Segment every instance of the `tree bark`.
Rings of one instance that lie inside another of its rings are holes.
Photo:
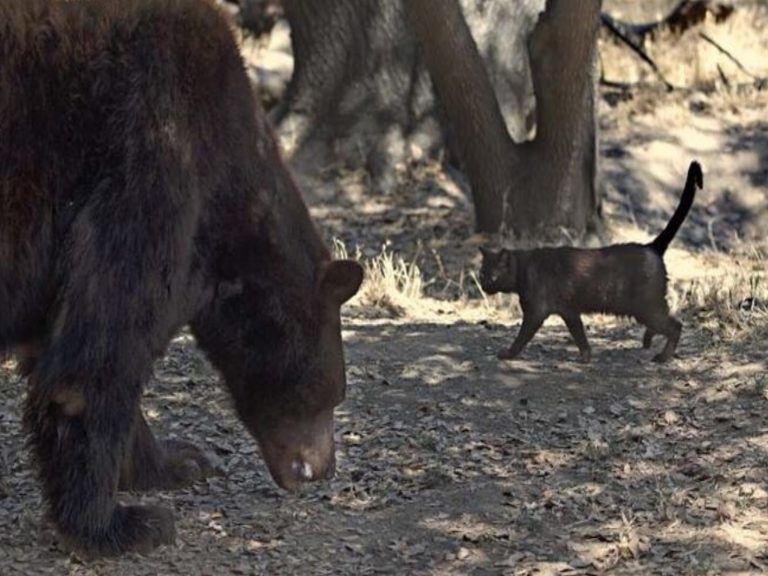
[[[594,109],[594,61],[601,0],[550,0],[529,40],[533,86],[536,99],[536,136],[532,142],[516,144],[508,135],[487,73],[457,0],[410,0],[407,4],[408,14],[423,47],[428,68],[441,104],[460,144],[459,151],[472,187],[478,230],[485,232],[502,231],[519,238],[554,239],[564,227],[572,235],[580,236],[596,227],[600,208],[596,185],[596,131]]]
[[[339,162],[350,168],[365,167],[375,176],[387,179],[395,164],[404,158],[409,136],[417,132],[424,134],[422,147],[435,151],[441,140],[439,123],[435,119],[429,81],[418,53],[416,41],[405,25],[401,1],[357,0],[284,0],[284,10],[291,27],[295,62],[294,74],[282,104],[272,113],[281,141],[297,167],[316,168]]]
[[[281,142],[291,158],[292,167],[300,173],[315,172],[328,165],[341,164],[347,168],[367,168],[376,189],[385,190],[391,185],[393,168],[415,155],[434,158],[440,153],[447,137],[451,153],[456,152],[455,142],[436,101],[418,42],[406,17],[404,0],[283,0],[283,6],[292,31],[295,71],[282,103],[272,114]],[[530,12],[529,4],[543,6],[544,0],[509,1],[505,0],[462,0],[462,7],[485,60],[507,128],[519,140],[525,139],[533,124],[533,103],[527,59],[516,56],[525,51],[524,37],[534,24],[537,11]]]
[[[546,239],[561,237],[562,227],[577,237],[598,225],[600,206],[596,185],[596,143],[593,66],[601,0],[548,0],[545,14],[527,39],[545,0],[388,0],[283,0],[291,28],[296,68],[284,102],[273,114],[282,140],[301,170],[310,159],[315,166],[340,161],[351,167],[366,166],[386,190],[393,166],[407,156],[412,143],[432,155],[446,142],[465,168],[472,191],[478,230]],[[536,136],[532,142],[524,141],[533,124],[532,92],[536,92]]]
[[[409,0],[406,4],[409,17],[423,48],[425,59],[441,105],[456,135],[456,146],[470,180],[476,212],[476,226],[479,231],[497,231],[501,227],[503,214],[499,208],[504,204],[505,190],[509,182],[509,149],[512,144],[491,83],[476,45],[457,0]]]
[[[547,0],[547,6],[529,40],[533,87],[536,100],[536,137],[529,143],[511,146],[512,179],[505,225],[514,236],[553,239],[559,237],[561,228],[577,238],[600,228],[601,204],[597,184],[597,131],[595,111],[595,61],[601,0]]]

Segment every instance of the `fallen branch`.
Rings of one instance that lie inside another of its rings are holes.
[[[622,42],[627,46],[648,65],[649,65],[666,87],[668,91],[672,91],[675,87],[666,79],[661,71],[655,63],[641,46],[626,35],[621,28],[613,18],[606,14],[601,13],[601,21],[604,26]]]
[[[760,81],[764,81],[765,79],[758,76],[749,71],[740,61],[727,50],[704,32],[699,32],[699,36],[704,40],[713,46],[730,60],[744,73],[754,79]]]
[[[610,88],[624,91],[628,91],[636,88],[642,84],[637,83],[623,82],[619,81],[607,80],[601,75],[599,81],[600,85]]]

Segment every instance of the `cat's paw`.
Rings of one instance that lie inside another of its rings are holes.
[[[497,353],[497,358],[500,360],[512,360],[518,357],[519,352],[515,351],[511,349],[503,349]]]

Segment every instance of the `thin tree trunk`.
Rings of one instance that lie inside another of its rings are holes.
[[[485,67],[457,0],[408,0],[405,5],[411,22],[422,43],[425,59],[440,103],[456,134],[456,142],[461,159],[469,176],[476,208],[476,226],[479,231],[494,232],[500,228],[505,190],[509,179],[509,147],[512,142]]]

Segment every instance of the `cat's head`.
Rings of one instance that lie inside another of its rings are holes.
[[[517,288],[517,258],[513,251],[504,249],[495,251],[481,247],[482,261],[479,277],[480,284],[484,292],[488,294],[494,294],[500,292],[514,292]]]

